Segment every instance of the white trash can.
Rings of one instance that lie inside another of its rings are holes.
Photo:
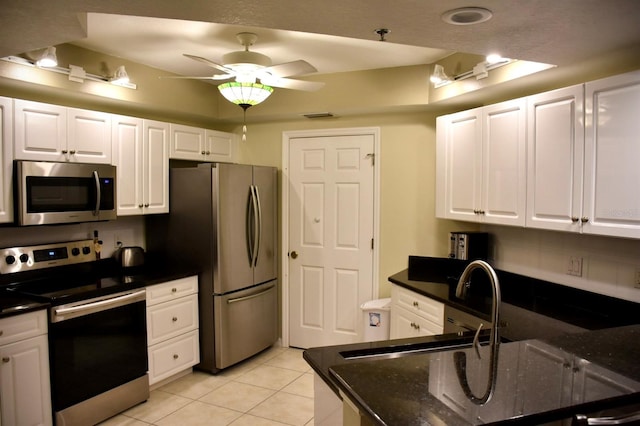
[[[378,299],[365,302],[360,306],[363,312],[364,327],[363,340],[366,342],[382,340],[388,340],[390,335],[390,312],[391,298],[385,298],[383,299]]]

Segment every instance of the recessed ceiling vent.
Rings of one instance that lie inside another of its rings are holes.
[[[485,22],[492,18],[492,12],[488,9],[476,7],[465,7],[447,11],[441,17],[444,22],[455,25],[471,25]]]
[[[303,114],[303,116],[310,119],[325,118],[329,118],[334,116],[332,113],[328,112],[318,112],[314,113],[311,113]]]

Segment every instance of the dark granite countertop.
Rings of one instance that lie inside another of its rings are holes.
[[[463,398],[460,389],[452,396],[443,387],[456,385],[457,378],[452,360],[454,351],[464,352],[472,370],[481,368],[472,349],[452,349],[457,345],[471,343],[471,334],[458,335],[453,334],[352,344],[309,349],[304,352],[304,358],[332,390],[345,392],[374,423],[384,425],[441,424],[449,425],[500,422],[534,424],[568,417],[577,410],[589,412],[616,405],[640,401],[640,371],[636,365],[640,352],[640,345],[628,343],[637,341],[640,331],[636,318],[638,304],[503,271],[497,271],[502,294],[501,315],[501,335],[512,342],[501,344],[497,388],[494,398],[484,408],[475,406]],[[485,319],[489,319],[491,290],[481,275],[472,277],[474,284],[465,301],[454,297],[457,280],[468,261],[410,256],[409,268],[388,278],[393,283]],[[551,406],[547,397],[559,379],[566,392],[587,382],[587,377],[608,377],[602,383],[625,383],[620,387],[600,389],[589,397],[563,395],[568,404]],[[440,349],[403,356],[390,355],[359,357],[349,356],[394,353],[436,347]]]
[[[375,425],[464,425],[508,423],[513,424],[539,424],[572,417],[576,413],[588,413],[632,403],[640,402],[640,366],[634,361],[640,358],[640,345],[628,344],[637,341],[640,336],[640,326],[628,326],[619,328],[574,334],[567,338],[552,340],[530,340],[500,344],[495,393],[488,403],[481,406],[473,404],[464,394],[460,386],[453,355],[456,351],[464,353],[467,361],[466,370],[470,386],[478,396],[482,395],[486,382],[489,354],[487,345],[481,347],[482,360],[478,360],[473,349],[456,349],[362,362],[344,363],[330,367],[330,372],[339,387]]]
[[[175,265],[166,258],[151,255],[147,257],[145,264],[141,266],[125,269],[121,268],[111,259],[105,259],[83,265],[80,270],[67,267],[60,267],[51,272],[51,279],[78,279],[78,271],[87,276],[94,277],[100,285],[95,284],[97,289],[93,292],[97,295],[108,292],[110,287],[117,286],[124,291],[144,287],[195,275],[199,272],[197,268],[187,265]],[[10,290],[20,282],[40,279],[43,275],[38,271],[28,271],[28,272],[6,275],[0,275],[0,318],[12,316],[47,308],[51,305],[38,297],[32,297]],[[69,274],[72,269],[77,274]]]

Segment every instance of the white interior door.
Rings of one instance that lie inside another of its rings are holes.
[[[289,232],[288,287],[289,345],[302,348],[359,342],[362,326],[360,305],[373,297],[374,279],[374,164],[375,138],[373,134],[359,134],[293,138],[289,139],[289,201],[288,206]]]

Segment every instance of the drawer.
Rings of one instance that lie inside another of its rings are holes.
[[[147,331],[148,345],[152,345],[198,328],[198,302],[197,293],[168,302],[154,305],[147,308]]]
[[[4,345],[35,336],[47,334],[47,312],[45,309],[37,311],[18,315],[0,319],[0,345]]]
[[[392,339],[407,338],[443,334],[443,325],[435,323],[426,319],[423,317],[398,306],[392,308],[390,324],[390,338]]]
[[[199,363],[199,342],[198,329],[161,343],[152,346],[148,348],[149,371],[149,384],[151,385],[174,375]]]
[[[399,306],[424,318],[432,322],[441,326],[444,325],[444,304],[401,287],[394,285],[392,287],[392,311],[395,306]]]
[[[147,296],[146,305],[149,306],[177,299],[181,297],[196,293],[198,292],[198,281],[197,276],[192,276],[147,287]]]

